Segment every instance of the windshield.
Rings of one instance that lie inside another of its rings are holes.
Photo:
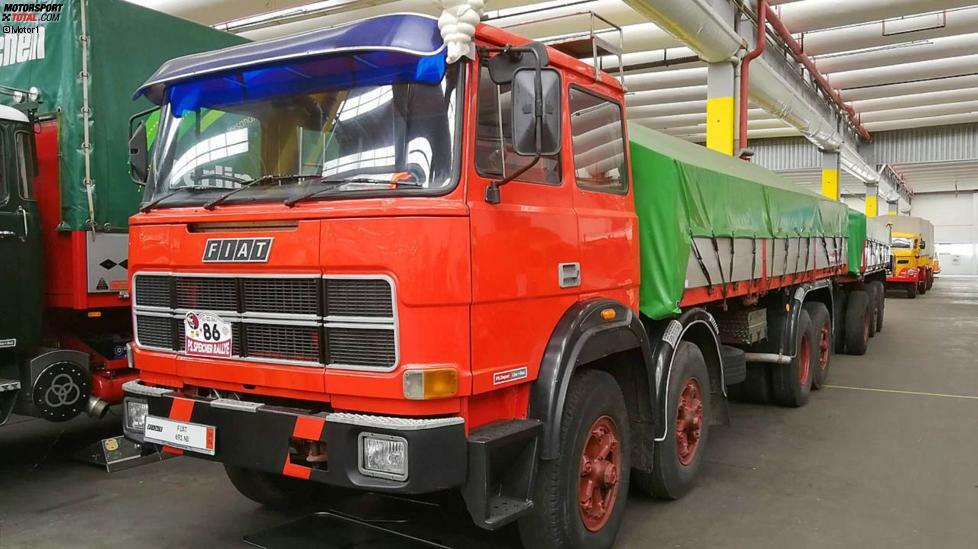
[[[256,184],[228,198],[227,203],[286,200],[328,185],[317,198],[344,196],[373,196],[392,193],[435,194],[449,190],[457,180],[458,133],[461,80],[459,66],[452,65],[438,85],[417,82],[322,90],[309,89],[248,102],[209,105],[205,102],[179,114],[172,105],[164,106],[154,144],[152,177],[145,199],[147,203],[169,195],[157,207],[206,203],[221,194],[260,179]]]
[[[892,239],[891,246],[892,248],[903,249],[912,249],[912,239],[896,237]]]

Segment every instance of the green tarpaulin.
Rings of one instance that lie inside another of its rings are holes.
[[[0,83],[19,88],[39,87],[43,101],[39,113],[57,117],[59,133],[62,230],[86,230],[90,228],[90,213],[85,184],[83,57],[83,35],[82,6],[87,6],[84,21],[90,44],[88,55],[89,91],[90,172],[93,184],[94,224],[97,230],[124,231],[141,198],[142,192],[129,180],[127,150],[129,117],[154,105],[145,100],[131,101],[132,94],[164,61],[174,57],[243,43],[245,39],[119,0],[64,1],[58,21],[8,23],[11,27],[33,29],[31,33],[7,32],[0,41],[3,46]]]
[[[678,304],[683,294],[692,237],[786,238],[815,236],[844,237],[847,231],[847,206],[804,190],[766,169],[636,125],[629,125],[630,147],[636,211],[639,219],[641,266],[640,311],[651,318],[662,318],[679,312]]]

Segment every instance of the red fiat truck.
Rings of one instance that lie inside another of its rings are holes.
[[[183,454],[222,462],[238,491],[260,503],[284,504],[297,495],[296,479],[364,490],[408,494],[460,489],[474,522],[490,530],[517,520],[527,547],[609,547],[619,530],[630,482],[659,497],[676,499],[688,491],[702,466],[711,426],[726,421],[727,388],[786,406],[802,406],[827,376],[836,293],[866,296],[854,277],[846,278],[846,207],[799,189],[760,168],[636,126],[626,133],[623,90],[618,80],[561,51],[485,25],[477,28],[472,57],[449,63],[435,18],[400,14],[169,61],[136,93],[162,106],[156,144],[147,152],[143,127],[133,132],[130,161],[134,178],[147,187],[142,212],[132,218],[129,253],[138,380],[126,383],[126,435]]]

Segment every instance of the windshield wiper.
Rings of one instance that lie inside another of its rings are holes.
[[[296,174],[291,174],[287,175],[266,175],[250,181],[245,181],[239,180],[242,184],[239,188],[233,189],[210,201],[203,205],[203,208],[207,210],[213,210],[216,206],[237,193],[253,186],[271,182],[278,182],[292,180],[300,180],[306,178],[319,177],[319,176]]]
[[[142,213],[145,213],[149,211],[157,205],[169,198],[183,191],[198,192],[213,189],[213,187],[202,185],[195,185],[193,186],[176,188],[165,194],[155,199],[143,206],[138,210]]]
[[[404,187],[423,188],[422,184],[414,182],[384,180],[380,179],[362,178],[334,179],[320,178],[307,182],[310,184],[327,184],[327,187],[317,189],[300,196],[287,199],[282,203],[289,208],[294,207],[297,203],[314,197],[340,185],[350,183],[361,183],[383,185],[393,188]]]

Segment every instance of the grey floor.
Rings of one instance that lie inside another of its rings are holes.
[[[809,547],[978,548],[978,278],[939,278],[933,291],[912,301],[896,295],[887,299],[886,328],[873,339],[866,357],[833,356],[830,387],[815,393],[807,408],[798,409],[735,404],[731,426],[715,429],[706,469],[697,488],[682,501],[663,503],[632,495],[619,542],[621,547],[670,547],[805,548]],[[220,465],[183,457],[112,474],[67,459],[64,452],[114,430],[112,419],[99,423],[83,420],[60,426],[19,418],[0,430],[0,547],[243,547],[242,536],[289,523],[300,516],[265,510],[239,496],[227,482]],[[516,540],[512,530],[493,537],[462,529],[457,546],[507,546]]]

